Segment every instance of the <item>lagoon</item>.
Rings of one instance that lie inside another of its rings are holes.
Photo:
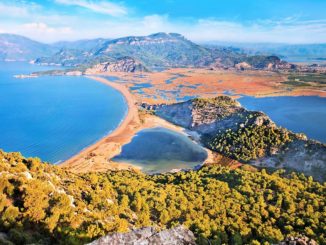
[[[196,143],[189,139],[187,135],[164,128],[160,127],[148,129],[142,130],[135,135],[130,143],[123,146],[121,154],[112,159],[114,161],[128,163],[141,167],[143,171],[150,173],[165,172],[174,169],[187,169],[192,168],[204,162],[207,157],[207,153],[205,149]]]
[[[0,130],[1,134],[0,141],[0,148],[7,152],[14,151],[20,152],[27,157],[39,157],[43,160],[55,163],[68,159],[86,147],[94,143],[116,128],[124,118],[127,112],[127,105],[122,95],[114,89],[104,84],[83,77],[55,76],[45,76],[37,78],[19,79],[12,77],[18,74],[27,74],[36,71],[54,69],[53,67],[43,67],[20,62],[0,62]]]

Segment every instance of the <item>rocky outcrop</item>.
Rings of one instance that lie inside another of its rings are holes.
[[[124,244],[137,245],[157,244],[164,245],[190,245],[195,244],[195,238],[193,233],[189,230],[181,226],[176,227],[171,229],[160,231],[156,231],[154,228],[150,227],[135,230],[125,233],[114,233],[101,238],[89,244],[90,245],[120,245]]]
[[[241,70],[251,69],[253,67],[251,65],[245,62],[242,62],[235,65],[235,67],[236,69]]]
[[[161,117],[173,123],[200,133],[203,134],[209,134],[214,133],[218,130],[223,130],[229,128],[234,128],[241,124],[244,120],[244,115],[249,113],[236,101],[227,96],[220,96],[212,99],[195,99],[184,102],[168,105],[164,105],[156,108],[156,114]]]
[[[90,68],[86,69],[85,74],[92,74],[104,72],[148,72],[149,70],[138,61],[132,58],[128,57],[123,57],[125,58],[121,58],[116,61],[100,63]]]
[[[289,237],[285,239],[286,240],[280,242],[279,245],[317,245],[317,243],[316,241],[305,236],[300,236],[296,237]]]
[[[308,175],[312,176],[317,180],[321,181],[325,181],[326,173],[326,148],[325,144],[324,144],[311,140],[297,138],[291,142],[287,145],[286,150],[279,151],[277,148],[274,153],[274,154],[261,158],[256,159],[251,161],[252,164],[257,166],[277,168],[284,168],[296,170],[304,173]]]

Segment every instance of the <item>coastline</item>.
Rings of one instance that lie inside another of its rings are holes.
[[[128,109],[125,118],[117,128],[95,143],[85,148],[75,155],[57,165],[63,168],[75,172],[80,173],[96,171],[97,172],[111,170],[132,170],[137,171],[141,169],[134,165],[127,163],[114,162],[110,160],[121,152],[122,146],[130,142],[136,133],[145,128],[163,127],[190,136],[185,129],[168,122],[163,119],[153,115],[140,113],[136,104],[137,100],[125,85],[112,82],[105,78],[88,75],[87,78],[100,82],[117,90],[121,93],[126,101]],[[204,148],[207,152],[208,156],[204,163],[213,163],[216,157],[221,160],[221,156],[214,153],[208,149]]]
[[[58,164],[58,166],[71,170],[78,172],[98,171],[102,171],[119,168],[120,169],[130,169],[135,167],[128,164],[122,164],[110,163],[108,160],[104,161],[106,159],[94,159],[99,157],[96,152],[99,151],[102,146],[110,142],[112,139],[123,135],[130,125],[139,123],[138,111],[135,105],[136,102],[133,96],[129,91],[128,88],[123,85],[111,82],[104,78],[93,76],[85,76],[88,78],[107,85],[119,91],[123,96],[127,104],[127,111],[126,115],[118,127],[111,132],[95,143],[85,148],[75,155],[68,159]],[[111,146],[110,148],[116,148]]]

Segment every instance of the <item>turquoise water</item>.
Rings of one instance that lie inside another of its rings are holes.
[[[287,128],[296,133],[305,133],[310,138],[326,143],[326,98],[324,98],[313,96],[304,96],[292,97],[288,96],[280,97],[271,97],[257,98],[245,96],[237,100],[243,105],[243,106],[250,110],[256,110],[265,112],[274,122],[283,127]]]
[[[197,165],[203,163],[207,157],[207,152],[199,145],[192,141],[185,135],[165,128],[157,127],[158,128],[146,129],[139,132],[128,145],[123,146],[121,154],[113,159],[113,161],[130,163],[141,167],[146,172],[152,173],[161,172],[165,172],[173,169],[192,168]]]
[[[50,69],[47,67],[36,66],[24,63],[8,63],[0,63],[0,149],[7,151],[19,151],[25,156],[36,156],[45,161],[55,163],[67,159],[98,140],[118,126],[126,114],[127,106],[122,95],[117,91],[108,86],[83,77],[53,76],[25,79],[16,79],[12,75]]]

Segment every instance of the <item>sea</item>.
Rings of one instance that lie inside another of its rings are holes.
[[[32,72],[57,69],[59,67],[49,67],[33,65],[23,62],[0,62],[0,149],[9,152],[19,152],[27,157],[38,157],[42,160],[55,164],[59,163],[71,157],[90,145],[96,142],[119,126],[127,113],[128,108],[124,97],[116,90],[106,85],[82,76],[42,76],[35,78],[18,79],[13,76],[19,74],[28,74]]]
[[[326,143],[326,98],[315,96],[281,96],[257,98],[248,96],[244,96],[238,100],[244,107],[250,110],[261,111],[265,113],[278,125],[286,128],[296,133],[303,133],[311,139],[317,140],[323,143]]]

